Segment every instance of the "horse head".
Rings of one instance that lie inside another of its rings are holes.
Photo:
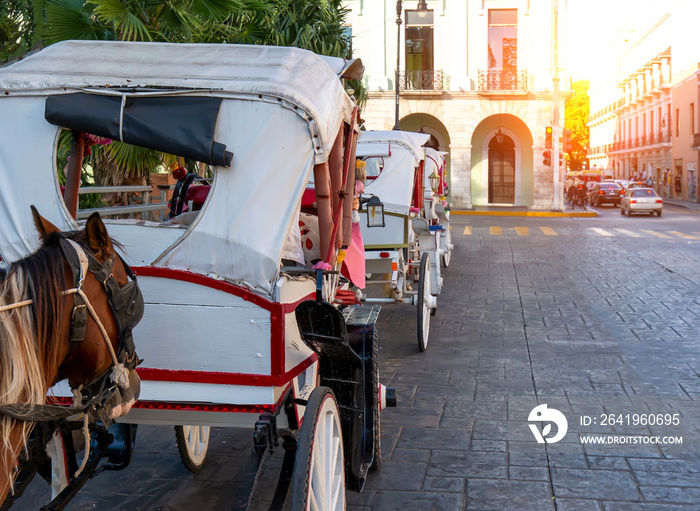
[[[65,355],[61,359],[54,380],[68,379],[73,389],[82,389],[88,399],[103,387],[102,379],[112,370],[111,378],[119,390],[105,403],[104,417],[114,419],[127,413],[138,397],[141,383],[135,370],[137,360],[130,331],[140,319],[143,312],[143,301],[134,276],[130,269],[115,250],[115,245],[98,213],[93,213],[86,222],[84,229],[73,233],[61,233],[59,229],[40,215],[32,205],[35,225],[44,246],[58,244],[64,253],[64,280],[74,286],[70,292],[82,287],[82,293],[73,292],[65,295],[63,310],[64,318],[61,338],[64,342]],[[86,256],[82,258],[83,270],[79,268],[82,249]],[[74,259],[71,249],[77,252],[78,257]],[[114,371],[121,371],[121,376]]]

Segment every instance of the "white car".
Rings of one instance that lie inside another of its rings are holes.
[[[633,213],[648,213],[652,215],[655,213],[660,217],[662,213],[663,205],[663,199],[651,188],[640,188],[629,189],[621,200],[620,209],[621,214],[625,214],[629,216]]]

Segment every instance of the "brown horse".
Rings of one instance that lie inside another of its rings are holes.
[[[40,216],[32,205],[35,224],[43,244],[37,251],[25,258],[12,264],[0,284],[0,405],[23,404],[44,405],[48,388],[66,377],[73,388],[93,382],[114,366],[116,352],[120,352],[120,328],[113,312],[106,284],[99,281],[94,274],[87,271],[81,283],[82,295],[92,313],[86,315],[83,339],[70,345],[75,302],[74,271],[68,261],[61,239],[69,238],[85,250],[93,262],[101,264],[110,263],[106,274],[115,280],[119,290],[128,284],[130,272],[117,254],[105,227],[98,214],[93,214],[87,221],[84,229],[73,233],[60,233],[58,228]],[[0,504],[4,501],[13,484],[20,452],[24,447],[33,424],[28,421],[19,421],[0,413]],[[126,413],[130,405],[123,404],[119,413]],[[113,348],[107,346],[105,334]]]

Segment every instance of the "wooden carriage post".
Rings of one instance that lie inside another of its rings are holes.
[[[77,218],[78,200],[78,192],[80,187],[85,143],[85,134],[76,130],[71,130],[72,137],[70,153],[66,170],[66,183],[64,195],[64,201],[71,216],[75,219]]]

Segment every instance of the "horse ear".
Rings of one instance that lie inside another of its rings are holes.
[[[112,242],[109,236],[106,228],[100,217],[99,213],[95,212],[88,219],[85,226],[86,243],[98,260],[102,261],[111,256],[114,251]]]
[[[57,227],[47,220],[41,216],[35,206],[31,205],[30,207],[35,225],[38,232],[42,241],[46,239],[47,235],[51,233],[60,231]]]

